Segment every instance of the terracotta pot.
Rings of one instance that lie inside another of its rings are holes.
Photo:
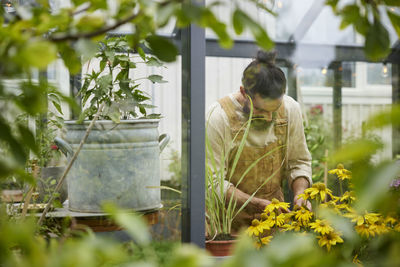
[[[207,240],[205,246],[206,250],[210,252],[213,256],[229,256],[233,253],[234,245],[236,242],[235,238],[234,240]]]
[[[3,202],[10,203],[17,202],[21,202],[23,198],[23,191],[21,190],[2,190],[1,195],[1,199]]]

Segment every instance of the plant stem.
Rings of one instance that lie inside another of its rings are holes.
[[[93,127],[95,122],[98,118],[104,107],[105,103],[102,103],[102,104],[95,115],[93,119],[89,125],[86,131],[84,136],[81,141],[78,147],[66,168],[51,196],[38,222],[38,226],[41,226],[47,213],[50,208],[51,203],[52,203],[55,197],[55,193],[57,193],[60,189],[64,180],[65,180],[66,176],[70,170],[80,151],[87,139],[91,130]]]
[[[343,196],[343,185],[341,180],[339,180],[340,191],[340,195]]]

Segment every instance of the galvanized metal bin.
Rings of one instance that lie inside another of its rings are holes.
[[[73,211],[84,212],[102,212],[102,204],[106,202],[112,202],[121,208],[139,211],[154,209],[161,207],[160,190],[160,168],[159,155],[170,139],[166,134],[159,136],[158,129],[159,119],[139,119],[122,121],[118,124],[108,121],[97,121],[72,167],[67,177],[68,187],[69,209]],[[89,122],[78,124],[74,121],[66,121],[67,131],[66,140],[72,150],[76,150],[84,135]]]

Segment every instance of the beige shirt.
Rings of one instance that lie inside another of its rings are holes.
[[[299,177],[305,177],[312,185],[311,172],[311,156],[306,143],[305,139],[302,115],[300,106],[295,100],[285,94],[283,99],[288,119],[288,127],[286,159],[285,165],[287,172],[287,178],[290,186],[293,181]],[[208,110],[206,119],[207,121],[206,127],[207,135],[213,151],[216,166],[220,166],[221,162],[222,154],[229,155],[233,137],[231,133],[228,117],[218,102],[215,102]],[[277,137],[274,135],[273,127],[269,127],[266,131],[261,131],[250,129],[246,142],[246,146],[264,146],[271,142],[275,141]],[[233,94],[229,95],[235,106],[237,115],[244,124],[247,119],[242,111],[242,105],[236,99]],[[224,193],[228,189],[231,183],[224,181]],[[224,166],[228,166],[228,157],[226,156]]]

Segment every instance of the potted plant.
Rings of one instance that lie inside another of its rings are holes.
[[[100,119],[96,122],[76,160],[67,176],[68,184],[69,210],[84,212],[102,212],[102,202],[111,201],[124,209],[145,210],[159,208],[161,204],[160,193],[159,154],[167,144],[169,138],[166,134],[159,136],[158,132],[159,114],[147,114],[147,109],[154,107],[147,102],[150,98],[146,93],[139,89],[139,81],[145,79],[159,83],[165,82],[160,75],[152,75],[145,77],[131,78],[130,70],[136,68],[137,64],[145,64],[149,66],[162,66],[161,62],[154,56],[147,56],[139,46],[137,50],[139,55],[134,55],[126,39],[122,37],[112,37],[104,40],[100,43],[98,52],[92,60],[97,69],[92,70],[84,79],[83,85],[78,94],[82,98],[83,111],[77,121],[66,121],[67,132],[66,140],[71,146],[66,143],[59,143],[72,153],[84,136],[89,122],[96,113],[100,112]]]
[[[228,196],[224,191],[223,185],[225,180],[230,182],[243,149],[251,126],[253,111],[252,99],[249,96],[250,104],[250,110],[249,119],[242,125],[243,137],[239,141],[238,149],[232,157],[234,162],[229,172],[227,171],[226,160],[227,155],[222,151],[219,165],[217,165],[210,141],[207,134],[207,126],[206,129],[206,193],[205,199],[206,211],[206,248],[213,256],[226,256],[231,254],[232,247],[235,242],[235,237],[232,233],[232,223],[237,215],[244,209],[260,189],[270,180],[273,175],[269,177],[254,191],[246,202],[240,205],[235,198],[234,192]],[[280,146],[266,153],[254,161],[243,173],[235,186],[237,187],[242,182],[246,175],[258,162],[272,153],[283,146]],[[238,134],[232,139],[232,144],[237,140]]]

